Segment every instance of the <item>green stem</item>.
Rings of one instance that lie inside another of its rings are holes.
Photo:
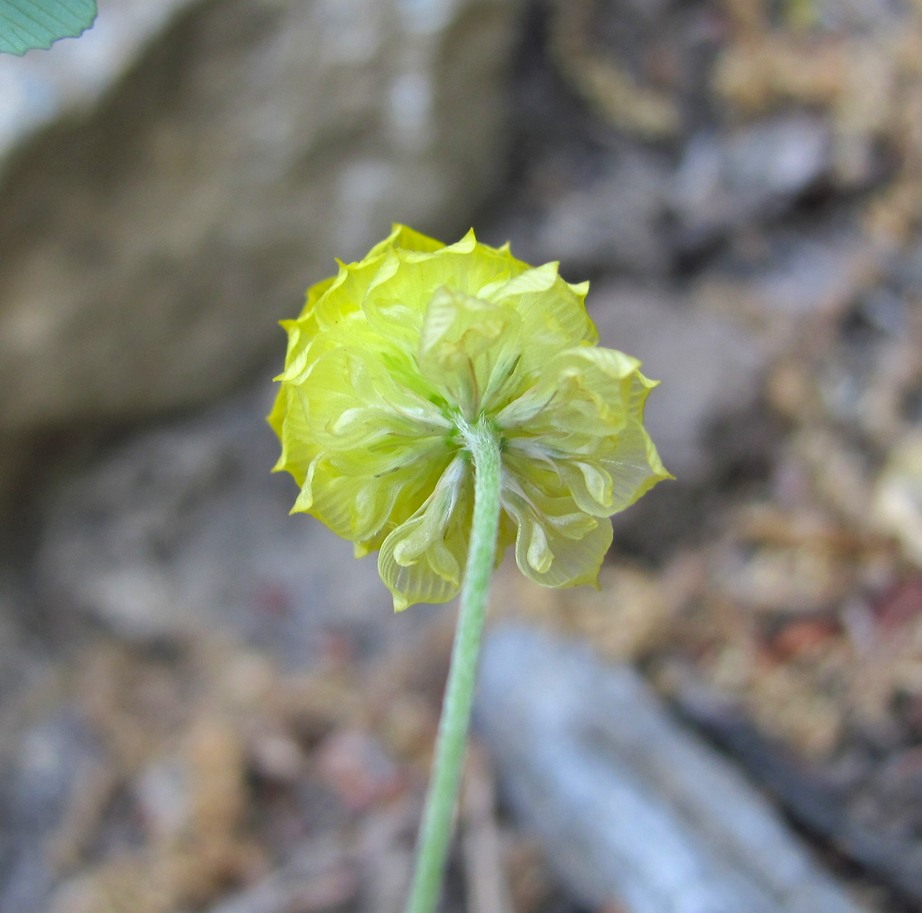
[[[417,846],[416,867],[405,913],[433,913],[438,902],[465,752],[489,587],[495,560],[500,508],[500,487],[501,469],[500,442],[494,429],[482,418],[475,424],[464,423],[460,431],[473,460],[475,478],[473,520],[458,619],[436,746],[433,769]]]

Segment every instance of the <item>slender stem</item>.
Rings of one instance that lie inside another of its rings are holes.
[[[464,424],[460,430],[474,463],[475,484],[472,526],[458,619],[436,746],[433,769],[417,846],[416,867],[405,913],[433,913],[437,905],[451,833],[459,783],[465,752],[489,587],[495,560],[500,507],[500,485],[501,469],[500,442],[494,429],[482,418],[475,424]]]

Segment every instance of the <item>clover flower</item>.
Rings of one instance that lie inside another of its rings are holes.
[[[499,439],[501,454],[501,510],[497,555],[514,543],[517,565],[532,581],[555,588],[594,582],[613,535],[609,517],[628,506],[659,481],[669,477],[642,423],[645,398],[655,383],[644,377],[635,358],[597,345],[597,332],[583,304],[589,284],[571,285],[560,278],[556,262],[534,268],[512,256],[507,245],[496,249],[476,241],[473,231],[448,247],[401,225],[397,227],[360,262],[339,265],[338,274],[311,287],[301,316],[282,324],[289,334],[286,363],[270,423],[281,440],[282,452],[275,469],[289,471],[301,488],[293,510],[313,514],[339,535],[353,541],[357,557],[379,549],[378,568],[398,611],[416,602],[444,602],[458,594],[468,548],[473,502],[473,466],[466,442],[475,423],[485,424]]]

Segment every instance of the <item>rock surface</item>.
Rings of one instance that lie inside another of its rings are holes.
[[[28,913],[43,908],[56,876],[53,842],[49,838],[49,822],[62,820],[74,798],[77,775],[97,759],[98,751],[91,734],[71,707],[61,707],[59,712],[21,733],[14,758],[4,757],[4,780],[0,795],[0,812],[6,825],[0,838],[0,908],[6,913]]]
[[[0,434],[8,441],[25,430],[127,419],[206,402],[252,373],[283,340],[274,322],[296,310],[306,285],[332,272],[334,254],[347,259],[361,255],[396,219],[437,233],[462,231],[501,172],[503,89],[517,5],[503,0],[335,0],[198,2],[163,4],[132,40],[137,56],[100,66],[97,85],[76,93],[72,104],[55,95],[55,82],[40,83],[36,60],[11,61],[49,97],[45,107],[67,113],[35,133],[35,124],[6,124],[6,139],[19,138],[3,163],[0,283]],[[64,44],[39,61],[53,68],[60,54],[79,46]],[[111,12],[103,3],[99,20],[104,29]]]
[[[308,517],[287,515],[297,490],[289,476],[268,473],[276,457],[275,437],[263,420],[273,391],[268,379],[256,389],[194,418],[166,424],[134,439],[67,484],[49,500],[36,559],[42,597],[48,604],[94,618],[130,642],[178,641],[214,630],[254,643],[293,663],[304,663],[328,629],[348,631],[362,641],[376,638],[378,622],[392,632],[401,625],[393,621],[389,594],[379,580],[374,557],[355,563],[351,546]]]
[[[651,393],[644,416],[646,425],[667,467],[685,485],[699,484],[727,467],[728,461],[759,446],[759,424],[753,412],[770,352],[742,318],[692,306],[686,298],[663,287],[621,282],[593,284],[586,304],[599,331],[601,344],[625,351],[642,360],[644,374],[661,382],[661,387]],[[719,423],[746,413],[748,419],[734,423],[734,453],[714,448],[713,434]]]
[[[549,860],[578,896],[594,906],[617,905],[628,913],[734,913],[740,909],[755,913],[859,913],[863,909],[832,883],[761,796],[724,759],[673,722],[637,674],[628,667],[606,666],[580,647],[558,642],[529,630],[509,627],[495,630],[485,642],[477,713],[481,731],[518,813],[542,840]]]

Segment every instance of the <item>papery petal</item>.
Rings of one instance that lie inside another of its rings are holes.
[[[519,367],[523,375],[542,370],[548,357],[578,345],[594,345],[598,340],[597,331],[585,308],[585,299],[589,284],[571,285],[559,276],[557,263],[552,262],[517,275],[487,296],[489,300],[512,304],[522,318],[522,338],[528,340],[528,346],[522,346],[522,361]]]
[[[340,263],[338,272],[326,290],[316,301],[312,314],[319,330],[335,328],[347,317],[361,314],[363,298],[368,285],[391,254],[387,251],[373,256],[369,255],[361,261],[348,264]]]
[[[579,510],[571,497],[558,495],[545,489],[553,486],[553,480],[546,475],[541,486],[530,480],[511,476],[504,472],[502,499],[503,506],[516,523],[517,529],[515,546],[516,560],[521,571],[532,580],[544,586],[565,587],[587,584],[595,584],[602,561],[612,541],[611,523],[606,519],[599,519]]]
[[[290,385],[283,385],[279,390],[273,408],[267,419],[278,436],[281,444],[281,453],[272,471],[288,471],[299,485],[303,484],[309,465],[316,455],[316,448],[312,440],[300,390]]]
[[[501,365],[515,356],[514,341],[520,340],[521,319],[512,307],[494,304],[444,287],[436,290],[427,308],[420,336],[418,360],[419,369],[435,389],[441,392],[447,402],[454,403],[467,418],[472,419],[481,406],[483,397],[490,390],[494,372],[501,369]]]
[[[359,311],[366,291],[384,262],[398,250],[419,253],[430,253],[442,248],[444,244],[401,225],[394,225],[389,236],[371,249],[365,257],[348,265],[340,262],[338,274],[309,288],[307,302],[301,317],[312,313],[319,329],[333,327],[345,316]]]
[[[312,366],[310,373],[301,386],[310,416],[312,430],[320,445],[340,449],[368,445],[383,438],[445,436],[450,429],[450,423],[437,406],[401,380],[403,374],[411,372],[410,361],[400,353],[375,351],[372,347],[355,347],[343,345],[324,353]]]
[[[459,455],[449,465],[422,506],[388,535],[381,545],[378,562],[379,575],[393,594],[395,611],[399,611],[416,602],[440,603],[450,600],[459,592],[467,551],[471,516],[472,488],[468,461]]]
[[[531,269],[529,265],[513,257],[507,247],[495,248],[478,242],[472,229],[458,242],[445,246],[431,254],[398,252],[402,263],[413,268],[401,271],[407,275],[399,277],[405,291],[421,297],[423,301],[428,301],[434,291],[441,286],[446,286],[469,295],[480,297],[483,289],[493,287]]]
[[[642,423],[642,399],[637,412],[633,413],[617,438],[617,446],[601,456],[598,462],[613,478],[612,505],[613,511],[619,511],[631,505],[661,480],[675,478],[665,468],[653,443]],[[643,399],[649,391],[649,387],[643,386]]]
[[[302,383],[286,385],[289,406],[286,421],[303,445],[285,458],[297,469],[302,488],[293,510],[314,513],[338,534],[356,541],[376,540],[387,523],[398,522],[411,515],[425,499],[453,452],[449,445],[450,424],[432,404],[401,385],[373,348],[330,348],[314,362]]]
[[[419,252],[432,252],[446,246],[443,242],[436,240],[402,224],[394,223],[390,235],[385,239],[374,246],[365,259],[372,258],[389,250],[396,249]]]
[[[395,258],[397,251],[419,254],[431,253],[444,247],[442,243],[401,225],[394,225],[388,238],[373,247],[366,256],[359,261],[348,264],[341,263],[337,275],[314,286],[308,291],[308,301],[302,317],[310,313],[319,330],[334,327],[345,317],[359,312],[369,288],[386,263]]]
[[[320,458],[306,480],[291,512],[309,512],[327,525],[336,534],[364,545],[365,552],[379,546],[391,524],[401,522],[414,513],[431,493],[446,463],[442,461],[423,461],[419,464],[407,463],[385,475],[345,475],[327,459]]]
[[[661,479],[670,478],[642,424],[645,399],[655,383],[642,376],[637,360],[611,349],[582,347],[557,354],[549,360],[540,380],[496,416],[507,437],[507,461],[524,474],[529,463],[553,465],[560,481],[581,510],[601,518],[626,508]]]
[[[296,320],[284,320],[279,322],[288,335],[288,341],[284,372],[274,379],[280,381],[292,379],[302,373],[307,362],[310,346],[319,329],[314,312],[317,300],[322,297],[334,282],[336,277],[330,277],[308,288],[306,300],[300,315]]]
[[[482,288],[504,283],[514,276],[529,269],[528,265],[515,259],[507,250],[494,248],[478,243],[472,231],[458,242],[431,252],[413,251],[395,248],[389,252],[367,290],[363,305],[369,323],[386,338],[408,344],[414,339],[418,340],[422,317],[432,297],[439,288],[446,287],[463,294],[478,297]]]
[[[317,302],[328,290],[336,282],[337,276],[331,276],[318,282],[309,287],[305,296],[305,303],[297,320],[299,322],[311,315]]]
[[[545,434],[553,437],[571,433],[597,435],[618,430],[626,420],[633,393],[635,378],[639,377],[639,360],[612,349],[584,346],[557,353],[547,361],[539,379],[520,401],[512,402],[496,418],[505,429],[527,424],[527,433],[533,436]],[[534,404],[544,404],[535,412]],[[654,385],[643,377],[648,386]]]

